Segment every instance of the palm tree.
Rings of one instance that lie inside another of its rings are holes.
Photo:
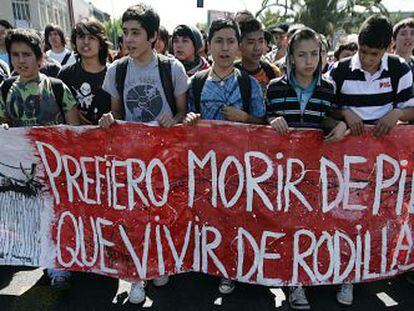
[[[377,12],[384,14],[388,16],[388,12],[382,3],[382,0],[263,0],[261,9],[255,15],[259,16],[267,10],[274,8],[280,9],[284,12],[283,19],[286,20],[293,17],[296,22],[302,23],[320,32],[328,35],[333,33],[335,29],[342,28],[348,31],[355,30],[367,16]]]

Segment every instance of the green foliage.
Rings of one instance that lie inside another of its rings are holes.
[[[342,28],[349,32],[355,32],[366,17],[374,13],[381,13],[388,16],[388,12],[382,3],[382,0],[264,0],[262,3],[262,8],[257,12],[256,16],[267,21],[273,19],[272,14],[278,14],[279,20],[287,20],[293,17],[294,21],[298,23],[302,23],[326,35],[332,35],[337,28]],[[276,8],[278,13],[269,11]]]
[[[118,36],[122,35],[122,28],[121,19],[114,19],[109,21],[104,23],[104,24],[107,34],[108,39],[114,44],[114,48],[116,49],[118,48],[118,44],[117,40]]]

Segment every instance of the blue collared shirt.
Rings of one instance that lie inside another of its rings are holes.
[[[293,87],[297,95],[298,100],[300,104],[301,113],[303,114],[306,108],[306,106],[308,102],[313,94],[316,87],[317,81],[317,79],[314,79],[307,87],[303,88],[293,75],[292,75],[290,79],[291,86]]]

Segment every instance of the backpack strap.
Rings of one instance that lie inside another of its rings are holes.
[[[64,57],[61,63],[61,66],[64,66],[68,61],[72,54],[72,52],[67,52]]]
[[[172,112],[173,116],[175,116],[177,112],[176,102],[175,99],[174,88],[172,80],[172,76],[171,63],[168,57],[167,57],[163,55],[157,54],[159,74],[160,74],[161,83],[168,103]]]
[[[1,85],[1,92],[2,98],[4,103],[6,103],[7,97],[8,94],[12,85],[17,79],[16,75],[7,79],[5,79]]]
[[[201,113],[201,96],[202,90],[210,72],[210,69],[205,69],[207,70],[200,71],[195,74],[192,78],[192,82],[191,85],[194,99],[195,111],[197,113]]]
[[[268,77],[269,81],[274,80],[272,79],[276,78],[276,75],[273,69],[270,64],[266,61],[260,61],[260,65],[263,70],[264,70],[267,77]]]
[[[242,100],[243,102],[243,110],[248,113],[250,113],[251,95],[251,83],[249,74],[244,71],[240,70],[236,68],[235,71],[238,82]]]
[[[125,116],[124,97],[124,91],[125,81],[127,73],[128,60],[128,56],[121,58],[118,62],[116,66],[115,80],[116,88],[120,98],[121,106],[121,115],[124,120]]]
[[[390,74],[392,88],[394,101],[393,104],[394,108],[396,107],[397,103],[398,87],[399,81],[401,77],[402,71],[402,65],[400,60],[399,57],[394,56],[389,54],[388,59],[388,70]]]
[[[51,82],[51,85],[54,96],[57,104],[59,108],[63,118],[65,124],[67,123],[66,120],[65,113],[63,107],[63,99],[64,91],[63,82],[60,80],[55,78],[49,77],[48,77]]]

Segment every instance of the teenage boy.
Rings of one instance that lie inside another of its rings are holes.
[[[384,16],[376,14],[368,18],[361,26],[358,37],[359,50],[352,58],[348,58],[335,64],[330,73],[332,80],[336,86],[337,104],[341,108],[340,113],[348,125],[353,135],[361,135],[364,131],[364,123],[374,124],[373,135],[378,137],[388,134],[396,124],[398,120],[409,121],[414,118],[413,76],[409,66],[401,59],[386,52],[391,42],[393,31],[392,26],[388,19]]]
[[[234,61],[239,50],[240,38],[240,34],[238,26],[232,19],[225,20],[217,20],[212,23],[209,31],[208,40],[213,60],[213,64],[211,68],[200,72],[193,76],[190,84],[188,104],[190,113],[188,113],[184,123],[191,125],[196,123],[197,119],[212,120],[224,120],[247,123],[262,123],[265,115],[265,107],[261,90],[257,81],[246,73],[241,71],[234,67]],[[219,287],[219,291],[223,294],[229,294],[233,292],[235,288],[235,281],[222,278]]]
[[[47,25],[45,28],[45,33],[44,35],[46,48],[50,49],[45,53],[47,57],[57,61],[61,66],[70,65],[74,64],[76,61],[74,54],[70,50],[66,48],[66,44],[63,31],[60,27],[52,25]]]
[[[405,59],[414,74],[414,58],[413,54],[414,48],[414,18],[408,18],[399,22],[394,26],[393,31],[393,38],[395,45],[395,54]]]
[[[263,54],[263,46],[265,45],[264,30],[262,24],[256,19],[250,19],[239,23],[241,34],[241,41],[240,45],[241,57],[241,62],[236,63],[236,67],[245,71],[259,82],[264,96],[266,92],[267,86],[271,80],[280,76],[282,76],[280,70],[274,65],[262,58]]]
[[[72,31],[71,42],[75,49],[76,54],[78,58],[76,63],[72,65],[64,67],[61,71],[58,76],[71,90],[78,103],[78,111],[82,124],[92,124],[97,125],[99,120],[104,113],[108,113],[111,109],[111,96],[105,91],[101,87],[103,83],[107,69],[107,60],[109,52],[109,47],[104,26],[100,22],[92,20],[83,20],[75,25]]]
[[[8,54],[6,49],[5,42],[6,32],[11,29],[13,29],[13,27],[8,21],[1,19],[0,22],[0,60],[4,61],[10,69],[10,62]]]
[[[175,28],[172,37],[172,45],[174,56],[185,66],[186,72],[189,77],[193,76],[197,72],[211,67],[205,58],[198,56],[198,52],[203,48],[203,38],[201,32],[197,28],[185,25],[180,25]]]
[[[7,51],[11,58],[11,62],[17,74],[17,76],[5,80],[1,86],[0,107],[0,123],[5,123],[12,127],[33,126],[40,126],[55,125],[65,123],[73,125],[79,125],[78,115],[76,109],[76,102],[66,85],[59,80],[47,77],[39,72],[39,68],[43,60],[40,37],[34,31],[23,29],[16,29],[8,31],[5,41]],[[67,286],[69,280],[70,272],[61,270],[52,269],[48,269],[49,278],[51,278],[51,286]]]
[[[101,127],[108,127],[118,119],[133,122],[154,122],[164,126],[171,126],[183,120],[186,112],[186,94],[188,87],[188,79],[183,66],[179,61],[162,55],[157,55],[153,50],[157,39],[160,20],[158,15],[152,8],[140,4],[126,9],[122,17],[123,38],[127,49],[129,53],[128,57],[118,60],[109,67],[104,80],[103,89],[111,95],[111,112],[103,115],[99,122]],[[130,303],[142,303],[145,299],[144,282],[133,282],[129,298]],[[168,281],[168,277],[164,276],[154,280],[154,285],[159,286],[165,285]]]

